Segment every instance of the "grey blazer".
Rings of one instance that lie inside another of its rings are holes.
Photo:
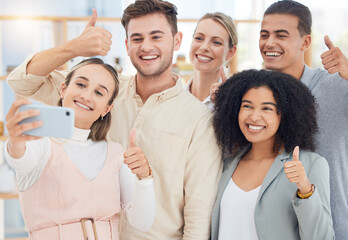
[[[315,190],[312,196],[307,199],[301,199],[296,196],[297,187],[295,183],[290,183],[284,172],[283,164],[287,161],[292,161],[292,153],[288,153],[284,152],[276,157],[262,184],[257,201],[254,216],[256,229],[259,240],[285,240],[306,239],[311,240],[330,239],[334,239],[334,233],[331,214],[330,203],[329,174],[329,167],[326,159],[312,152],[300,150],[299,160],[303,163],[307,175],[311,183],[315,184]],[[249,148],[246,148],[233,158],[228,157],[224,161],[224,167],[222,176],[219,183],[217,195],[212,214],[212,219],[211,240],[217,240],[218,238],[220,211],[220,205],[221,199],[227,185],[241,158]]]

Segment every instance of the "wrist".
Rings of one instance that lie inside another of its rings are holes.
[[[146,176],[141,176],[137,175],[138,180],[149,179],[153,178],[152,174],[152,170],[150,166],[149,165],[148,171],[148,175]]]
[[[310,182],[308,178],[305,183],[302,183],[297,185],[298,189],[301,194],[306,194],[310,192],[311,192],[312,188],[312,184]]]
[[[297,192],[297,196],[302,199],[308,199],[311,195],[312,197],[313,191],[314,193],[315,187],[313,183],[311,186],[311,190],[309,192],[305,193],[301,193],[299,189]]]
[[[64,53],[65,57],[67,60],[66,62],[74,58],[79,57],[80,57],[80,53],[77,50],[78,43],[74,43],[77,41],[74,39],[71,40],[59,46],[58,47],[59,51],[63,53]]]

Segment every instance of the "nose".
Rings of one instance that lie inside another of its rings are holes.
[[[93,90],[85,89],[86,90],[81,93],[81,98],[82,98],[86,101],[90,101],[92,98],[93,94]]]
[[[208,51],[209,47],[209,41],[207,41],[205,40],[200,46],[200,50],[204,51]]]
[[[271,36],[266,40],[265,46],[268,48],[271,48],[275,46],[276,44],[276,43],[275,39]]]
[[[261,119],[261,116],[259,111],[258,110],[254,110],[250,113],[249,118],[254,122],[255,122]]]
[[[150,52],[152,50],[153,46],[151,40],[148,38],[144,38],[141,45],[141,50],[145,52]]]

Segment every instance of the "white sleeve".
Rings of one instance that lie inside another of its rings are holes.
[[[128,166],[122,163],[120,171],[120,193],[121,205],[128,220],[132,226],[136,229],[140,231],[145,232],[150,229],[154,220],[155,214],[156,203],[155,199],[153,183],[153,179],[147,179],[139,180],[131,171]]]
[[[11,167],[15,170],[16,174],[17,182],[19,191],[24,191],[28,189],[35,184],[41,175],[43,169],[50,155],[51,149],[51,144],[49,138],[42,138],[42,139],[30,141],[26,142],[26,148],[25,153],[22,157],[17,159],[10,156],[8,152],[7,147],[8,142],[7,140],[4,146],[4,152],[5,158]]]

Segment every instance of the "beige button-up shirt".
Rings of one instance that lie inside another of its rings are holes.
[[[153,171],[156,200],[156,217],[150,230],[145,233],[134,230],[125,218],[120,221],[121,232],[120,239],[157,239],[161,240],[174,239],[181,239],[200,240],[209,239],[211,212],[215,198],[217,186],[222,170],[221,152],[216,143],[214,131],[211,122],[211,113],[200,101],[184,90],[178,76],[173,74],[173,78],[176,82],[175,86],[164,91],[150,96],[144,104],[136,91],[136,82],[134,77],[120,77],[120,91],[114,103],[114,107],[112,111],[112,122],[109,137],[113,140],[122,144],[125,150],[128,146],[129,132],[132,127],[136,128],[136,144],[142,149],[150,164]],[[59,98],[59,89],[68,72],[55,71],[46,76],[37,76],[26,73],[26,67],[33,55],[17,68],[8,76],[7,81],[16,94],[31,98],[49,104],[56,105]]]

